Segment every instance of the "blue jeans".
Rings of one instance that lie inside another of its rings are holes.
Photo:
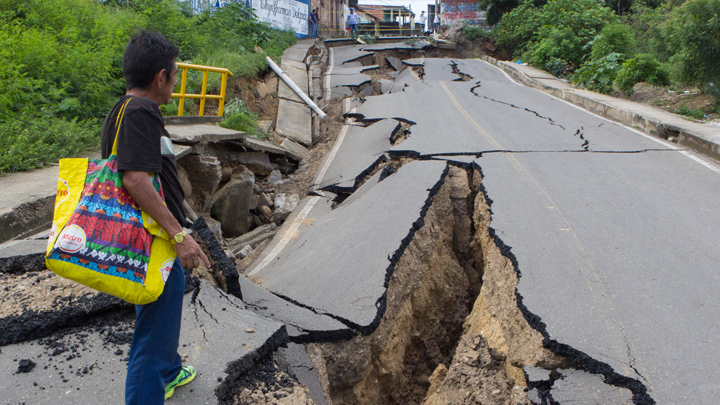
[[[318,25],[320,24],[311,24],[311,38],[318,38]]]
[[[353,38],[357,35],[357,24],[348,24],[350,28],[350,33]]]
[[[160,405],[164,404],[165,384],[175,379],[181,369],[181,357],[177,352],[179,341],[184,291],[184,271],[178,260],[176,260],[167,280],[163,292],[157,301],[144,305],[136,305],[136,325],[131,344],[125,390],[125,400],[127,405]]]

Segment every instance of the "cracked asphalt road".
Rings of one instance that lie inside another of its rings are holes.
[[[336,318],[352,328],[370,328],[382,310],[383,286],[392,252],[402,246],[434,184],[443,180],[443,160],[477,164],[483,172],[485,192],[492,201],[492,229],[511,255],[521,276],[517,291],[527,320],[545,336],[544,347],[569,359],[590,374],[564,372],[562,383],[554,383],[558,398],[579,398],[571,393],[591,392],[599,402],[672,403],[716,403],[720,388],[710,377],[720,345],[718,335],[720,302],[714,293],[720,285],[717,269],[720,235],[720,166],[664,142],[596,116],[546,94],[516,84],[495,67],[478,60],[418,59],[404,62],[423,70],[420,75],[401,74],[403,85],[386,87],[390,94],[368,97],[352,116],[366,120],[399,119],[413,122],[408,139],[383,151],[368,147],[362,151],[372,163],[380,152],[417,159],[383,181],[374,180],[359,188],[364,192],[332,210],[331,197],[311,197],[303,203],[294,229],[284,237],[285,248],[273,249],[248,272],[265,287],[300,304]],[[356,48],[334,50],[334,64],[356,60],[361,52]],[[353,173],[324,173],[315,182],[322,185],[353,178]],[[372,125],[361,131],[348,131],[346,136],[358,136],[375,128],[387,131],[382,125]]]

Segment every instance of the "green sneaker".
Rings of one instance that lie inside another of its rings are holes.
[[[191,382],[196,376],[196,372],[193,366],[188,365],[182,367],[180,372],[176,378],[171,382],[165,385],[165,400],[169,399],[174,393],[175,388],[181,386],[185,385]]]

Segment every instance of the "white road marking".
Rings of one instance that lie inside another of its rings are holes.
[[[292,224],[282,236],[278,243],[259,265],[248,274],[248,276],[253,276],[259,272],[274,260],[293,238],[303,221],[307,216],[315,205],[322,197],[314,196],[309,200],[305,206],[294,220]]]

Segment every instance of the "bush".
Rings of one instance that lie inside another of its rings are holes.
[[[246,132],[247,134],[252,136],[260,133],[260,127],[257,121],[257,115],[253,114],[252,112],[248,111],[243,101],[238,99],[236,99],[227,104],[224,120],[219,125],[225,128]]]
[[[580,38],[576,36],[572,30],[568,28],[563,29],[549,28],[544,28],[540,30],[542,39],[530,45],[527,52],[523,55],[523,59],[532,65],[544,69],[548,69],[551,60],[561,60],[576,67],[580,65],[584,59],[583,42]]]
[[[535,8],[532,1],[526,0],[516,8],[502,17],[497,29],[497,45],[511,49],[513,57],[523,53],[523,58],[536,67],[545,68],[552,58],[564,60],[576,68],[584,62],[590,51],[590,43],[605,25],[617,22],[618,18],[609,8],[603,7],[601,2],[594,0],[552,0],[539,9]]]
[[[698,109],[696,110],[691,108],[684,104],[681,104],[675,111],[676,114],[687,116],[691,117],[698,120],[703,120],[706,116],[703,110]]]
[[[99,139],[98,134],[100,126],[98,120],[91,120],[79,121],[75,119],[70,120],[59,118],[42,118],[26,115],[0,122],[0,175],[16,171],[34,169],[50,163],[57,162],[58,159],[77,155],[77,153],[99,147]]]
[[[604,27],[601,33],[592,41],[591,60],[596,60],[601,59],[613,53],[617,53],[625,55],[629,57],[633,55],[634,42],[633,31],[630,26],[622,24],[611,24]]]
[[[670,73],[669,69],[656,60],[653,56],[646,54],[638,54],[633,58],[625,62],[617,73],[616,84],[621,90],[628,94],[632,94],[634,85],[643,82],[658,86],[665,86],[670,84]]]
[[[482,38],[490,39],[493,38],[493,33],[485,30],[481,27],[477,26],[471,26],[465,22],[463,25],[463,33],[466,39],[471,42],[475,42]]]
[[[612,53],[604,57],[583,64],[581,68],[576,71],[572,77],[573,81],[583,85],[591,91],[597,91],[603,93],[608,93],[613,89],[613,85],[618,71],[625,57],[619,53]]]

